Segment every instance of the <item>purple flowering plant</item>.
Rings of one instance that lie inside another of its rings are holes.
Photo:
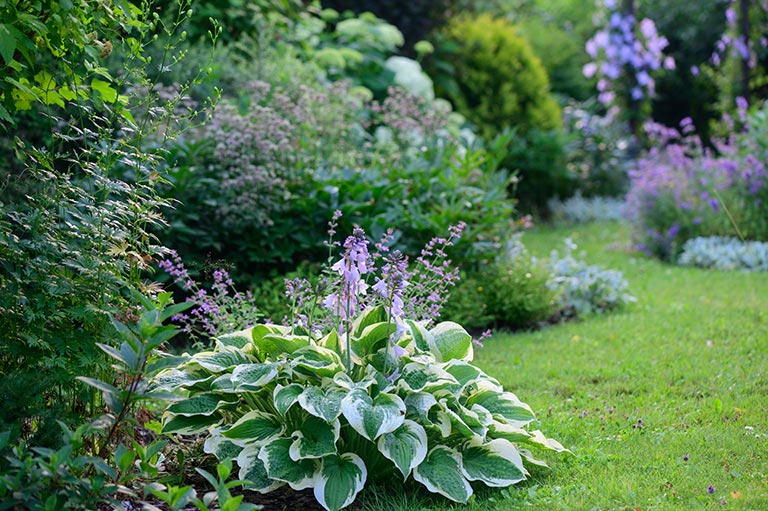
[[[447,238],[434,238],[409,267],[407,257],[391,247],[392,229],[369,251],[370,242],[359,226],[340,244],[333,237],[341,214],[335,213],[330,224],[328,267],[319,286],[298,279],[287,282],[293,311],[284,324],[262,323],[217,337],[213,349],[187,356],[179,366],[159,374],[153,385],[181,396],[164,413],[164,432],[205,435],[204,452],[238,463],[240,479],[248,481],[247,489],[267,493],[286,484],[295,490],[312,488],[319,505],[333,511],[349,506],[368,481],[412,480],[455,502],[466,503],[473,493],[471,481],[502,488],[526,479],[530,468],[542,465],[527,448],[536,447],[562,452],[568,450],[539,431],[527,429],[534,419],[531,408],[472,363],[474,345],[471,336],[457,323],[438,320],[445,293],[458,277],[447,258],[447,249],[460,237],[463,225],[452,227]]]
[[[678,130],[648,123],[645,130],[656,145],[639,160],[636,168],[630,171],[631,187],[627,197],[629,218],[633,224],[634,238],[641,250],[668,260],[675,260],[685,240],[700,236],[738,236],[743,239],[768,240],[768,175],[765,170],[768,159],[764,139],[768,131],[768,123],[760,122],[765,115],[759,111],[751,115],[741,111],[747,125],[746,130],[714,141],[714,148],[705,147],[695,133],[690,119],[683,119]]]

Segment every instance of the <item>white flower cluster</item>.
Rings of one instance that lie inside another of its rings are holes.
[[[683,251],[678,260],[678,264],[685,266],[692,266],[722,270],[768,271],[768,242],[743,242],[736,238],[716,236],[712,237],[699,237],[688,240],[683,247]]]

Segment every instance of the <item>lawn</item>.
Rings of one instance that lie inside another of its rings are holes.
[[[545,257],[568,236],[580,246],[576,253],[589,262],[623,271],[638,302],[621,312],[548,327],[536,332],[495,334],[476,354],[477,363],[535,409],[541,430],[571,449],[574,456],[546,455],[552,470],[538,472],[527,482],[510,489],[480,491],[467,509],[598,510],[768,509],[768,274],[721,272],[671,266],[629,251],[629,229],[622,224],[594,224],[575,227],[543,227],[525,234],[524,241],[535,256]],[[367,493],[366,509],[451,509],[444,501],[413,495],[408,487],[402,494]]]

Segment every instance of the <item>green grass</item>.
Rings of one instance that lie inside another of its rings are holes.
[[[671,266],[630,252],[628,228],[617,223],[564,228],[542,228],[524,235],[524,241],[535,256],[546,257],[552,249],[561,249],[563,239],[569,236],[580,246],[576,254],[591,263],[622,270],[639,302],[617,313],[549,327],[536,332],[494,335],[476,354],[476,363],[535,409],[539,428],[572,450],[574,455],[544,455],[552,470],[535,473],[530,481],[506,490],[480,490],[469,506],[456,506],[408,489],[385,493],[374,489],[366,497],[366,509],[610,510],[768,509],[768,274],[709,271]]]

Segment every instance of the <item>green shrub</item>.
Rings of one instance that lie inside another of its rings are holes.
[[[535,127],[545,131],[561,127],[560,109],[549,91],[549,81],[541,62],[534,54],[526,40],[521,37],[510,22],[485,14],[475,17],[461,16],[454,19],[442,30],[431,72],[439,72],[438,66],[450,70],[450,78],[446,80],[435,79],[438,95],[451,100],[456,110],[477,126],[482,135],[491,138],[506,128],[517,128],[522,135]]]

